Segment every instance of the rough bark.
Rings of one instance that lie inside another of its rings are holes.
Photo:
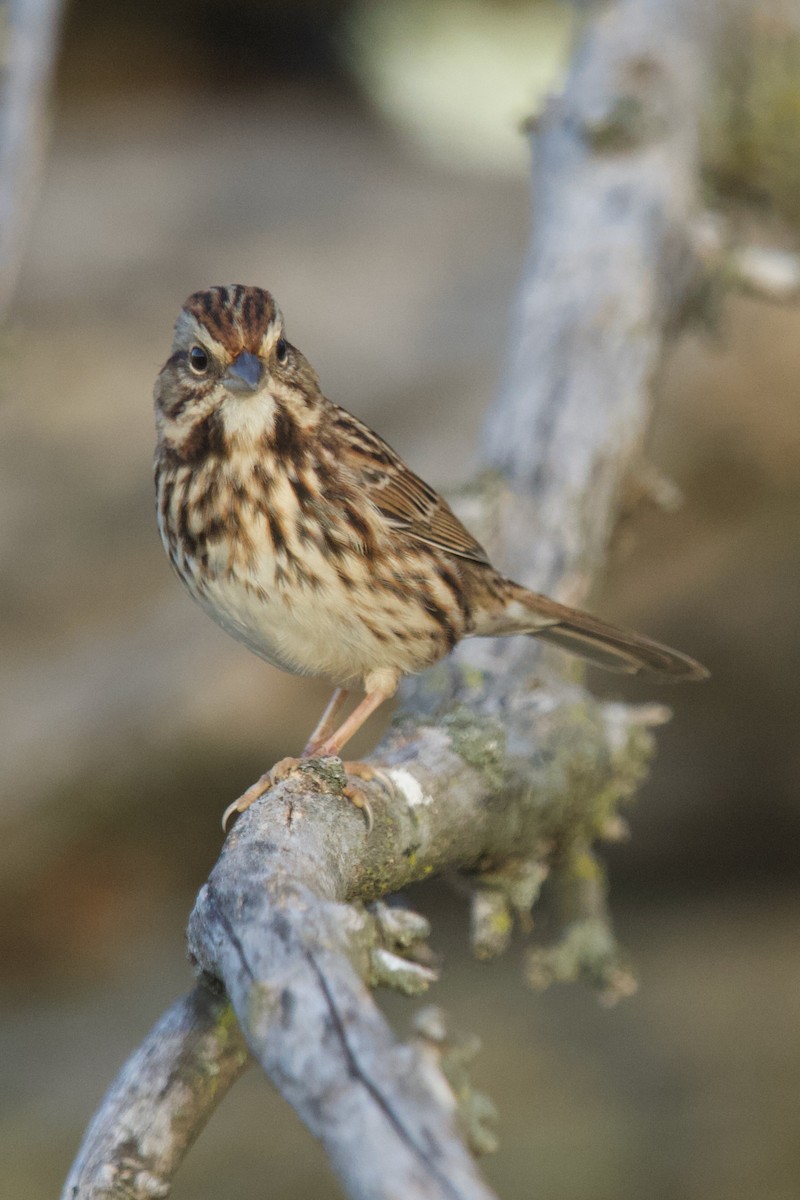
[[[566,89],[547,106],[534,137],[531,239],[511,338],[506,382],[486,424],[486,462],[500,472],[510,487],[502,506],[497,539],[508,567],[542,590],[580,596],[603,563],[621,485],[640,460],[651,409],[651,383],[660,360],[665,332],[679,320],[698,273],[693,234],[697,184],[699,120],[704,90],[709,86],[709,28],[720,5],[713,0],[695,3],[633,0],[599,11],[576,54]]]
[[[76,1161],[61,1193],[66,1197],[114,1195],[157,1197],[168,1195],[170,1179],[191,1143],[249,1062],[247,1049],[227,1000],[199,986],[172,1006],[125,1065],[84,1137],[84,1155]]]
[[[592,842],[615,831],[617,805],[634,791],[644,771],[660,710],[635,711],[596,702],[578,685],[555,675],[542,686],[532,641],[463,646],[447,663],[407,686],[400,720],[370,760],[382,777],[366,786],[376,823],[368,838],[362,817],[341,794],[343,780],[335,759],[316,763],[270,792],[238,821],[194,909],[189,928],[190,950],[203,975],[224,986],[252,1054],[324,1145],[348,1196],[363,1198],[489,1197],[464,1144],[464,1119],[434,1055],[396,1041],[369,994],[368,984],[386,981],[413,993],[430,980],[411,913],[394,925],[364,905],[417,880],[454,867],[470,873],[476,890],[473,930],[479,954],[502,950],[513,915],[531,907],[546,869],[560,870],[571,921],[561,962],[618,992],[627,988],[603,907],[603,881],[592,853]],[[489,414],[486,440],[491,479],[463,501],[463,513],[508,570],[532,585],[578,596],[603,560],[623,482],[637,462],[651,407],[650,384],[666,334],[678,322],[693,282],[692,226],[705,37],[699,22],[715,5],[673,5],[650,0],[627,0],[594,16],[578,48],[563,96],[551,103],[534,137],[534,230],[511,347],[507,386]],[[142,1186],[120,1189],[120,1158],[113,1148],[121,1092],[148,1093],[158,1109],[162,1072],[141,1051],[94,1120],[70,1177],[68,1197],[151,1196]],[[165,1189],[186,1139],[174,1150],[168,1118],[159,1122],[166,1145],[143,1147],[144,1130],[128,1116],[129,1145]],[[198,1126],[207,1111],[209,1096],[195,1100]]]

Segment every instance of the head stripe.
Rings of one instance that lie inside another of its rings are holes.
[[[256,354],[260,351],[264,337],[271,325],[281,321],[281,314],[271,294],[264,289],[237,284],[230,287],[218,286],[191,294],[185,302],[184,311],[194,317],[198,324],[203,328],[230,353],[235,355],[244,350]]]

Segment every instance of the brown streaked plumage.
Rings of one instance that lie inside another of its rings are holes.
[[[465,637],[530,633],[605,667],[629,673],[645,670],[674,679],[703,679],[708,672],[692,659],[640,635],[617,630],[589,614],[568,608],[504,578],[437,492],[418,477],[375,432],[322,395],[317,375],[299,350],[286,340],[282,315],[269,291],[235,284],[190,295],[176,323],[172,351],[155,384],[155,408],[158,439],[155,464],[159,531],[170,560],[193,597],[221,626],[263,658],[292,672],[325,677],[338,689],[331,705],[309,740],[303,754],[337,754],[374,709],[393,694],[401,677],[433,665]],[[346,689],[362,685],[367,696],[337,729],[335,723]]]

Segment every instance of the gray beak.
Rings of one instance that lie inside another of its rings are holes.
[[[264,368],[260,358],[248,352],[242,352],[228,367],[223,378],[230,390],[237,392],[253,392],[257,390],[261,382]]]

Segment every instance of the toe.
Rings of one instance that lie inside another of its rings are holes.
[[[270,780],[271,785],[274,785],[285,780],[300,767],[304,760],[296,757],[284,757],[273,766],[267,774]]]
[[[364,813],[367,826],[367,837],[371,832],[374,825],[373,811],[369,801],[363,792],[358,788],[351,784],[344,788],[343,793],[352,804],[358,809]]]
[[[356,761],[348,761],[343,763],[344,770],[348,776],[354,776],[366,782],[371,781],[375,776],[375,772],[373,768],[364,763]]]
[[[298,768],[302,760],[291,757],[285,757],[278,762],[264,774],[239,797],[226,808],[222,818],[222,829],[227,832],[228,823],[234,815],[243,813],[258,799],[272,787],[286,779]]]

